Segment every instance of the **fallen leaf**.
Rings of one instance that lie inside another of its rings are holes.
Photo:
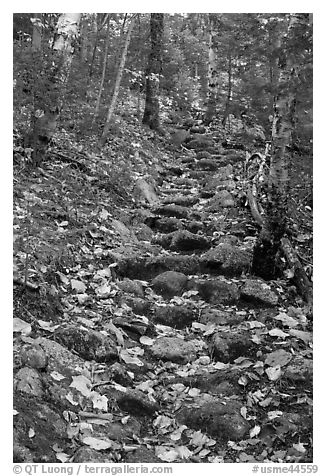
[[[278,379],[282,374],[281,368],[280,366],[277,366],[273,367],[268,367],[265,371],[269,379],[269,380],[274,381]]]
[[[79,375],[77,376],[73,376],[72,378],[73,380],[69,387],[75,388],[83,395],[86,397],[89,397],[91,393],[91,387],[92,385],[89,379],[83,375]]]
[[[140,367],[144,365],[142,361],[137,357],[131,356],[127,349],[122,349],[119,355],[121,359],[122,360],[127,364],[132,364],[136,365]],[[130,349],[129,350],[130,352]]]
[[[302,331],[294,329],[290,329],[289,333],[290,335],[298,338],[305,342],[307,344],[313,340],[313,336],[311,332]]]
[[[39,325],[42,329],[47,331],[50,332],[54,332],[59,326],[60,325],[55,325],[50,321],[51,322],[41,320],[37,320],[37,321]]]
[[[164,447],[156,447],[155,452],[157,457],[163,461],[168,462],[172,462],[178,459],[179,457],[179,455],[177,451],[173,449],[168,449]]]
[[[146,336],[141,336],[139,340],[140,343],[147,346],[152,346],[154,344],[155,340]]]
[[[176,441],[180,439],[182,435],[182,433],[187,427],[186,425],[182,425],[170,434],[170,438],[172,441]]]
[[[196,397],[200,395],[201,392],[200,389],[196,388],[192,388],[188,391],[188,395],[192,397]]]
[[[295,444],[293,444],[293,448],[297,450],[297,451],[301,453],[305,453],[306,451],[306,449],[304,447],[303,442],[302,444],[299,440],[299,443]]]
[[[56,459],[62,462],[63,463],[65,463],[69,461],[70,459],[70,455],[67,454],[62,452],[58,452],[57,454],[56,452]]]
[[[92,391],[90,395],[90,398],[93,404],[93,408],[96,409],[103,410],[101,411],[107,412],[108,410],[108,398],[104,395],[100,395],[98,392]]]
[[[272,367],[280,366],[281,367],[287,364],[291,361],[292,357],[292,355],[284,350],[285,349],[280,349],[275,351],[268,354],[265,360],[265,365]]]
[[[250,431],[250,437],[253,438],[259,434],[261,430],[261,427],[259,425],[255,425]]]
[[[110,448],[112,444],[112,441],[108,439],[104,440],[98,438],[90,437],[84,437],[82,440],[83,443],[87,445],[96,450],[104,450]]]
[[[272,318],[281,321],[284,325],[293,328],[291,327],[296,327],[299,323],[297,320],[289,316],[285,313],[282,312]]]
[[[73,290],[74,290],[78,293],[85,293],[86,289],[87,289],[86,285],[82,282],[78,280],[72,279],[71,279],[70,283]]]
[[[279,337],[284,338],[289,336],[290,335],[286,333],[282,331],[282,330],[278,328],[274,328],[268,332],[269,335],[273,337]]]
[[[30,324],[19,318],[13,318],[13,332],[19,332],[23,335],[28,335],[32,332],[32,328]]]
[[[268,414],[267,413],[269,419],[272,420],[279,417],[283,415],[283,412],[278,410],[274,410],[276,411],[269,411]]]
[[[54,380],[59,381],[64,380],[62,379],[67,378],[61,374],[60,373],[56,371],[52,371],[50,374],[50,375]]]

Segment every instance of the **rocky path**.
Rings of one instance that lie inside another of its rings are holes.
[[[266,282],[250,274],[255,231],[247,211],[239,207],[238,195],[244,152],[221,147],[212,135],[204,135],[200,128],[193,130],[192,141],[161,172],[161,185],[155,188],[146,177],[138,182],[139,191],[135,208],[123,211],[120,220],[114,220],[115,228],[128,240],[101,255],[100,264],[84,273],[83,287],[76,281],[75,298],[79,306],[78,321],[69,319],[69,309],[53,329],[43,325],[43,335],[25,336],[18,352],[15,380],[15,448],[17,461],[124,462],[199,462],[310,461],[312,357],[310,324],[305,316],[303,303],[285,281]],[[86,305],[91,291],[98,305],[98,312]]]

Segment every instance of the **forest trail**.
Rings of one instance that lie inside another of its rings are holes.
[[[27,462],[180,462],[310,462],[312,413],[311,390],[312,373],[311,322],[307,319],[303,302],[286,279],[267,282],[250,274],[255,227],[247,209],[240,207],[237,186],[242,179],[245,151],[221,146],[213,135],[193,128],[191,140],[176,153],[172,153],[160,171],[160,185],[154,184],[149,175],[138,182],[136,204],[121,209],[121,217],[110,221],[120,241],[103,253],[103,245],[85,242],[84,259],[91,258],[86,266],[81,259],[68,275],[58,270],[62,289],[73,294],[64,301],[65,309],[41,319],[29,319],[25,312],[25,331],[16,332],[16,353],[14,437],[16,460]],[[97,239],[96,232],[91,230],[93,241]]]

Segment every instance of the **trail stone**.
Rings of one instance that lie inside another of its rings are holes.
[[[172,255],[162,254],[157,256],[149,257],[143,256],[138,253],[134,253],[133,255],[125,256],[119,253],[111,253],[111,256],[118,265],[116,269],[119,276],[123,277],[127,277],[131,279],[142,279],[146,280],[151,279],[160,273],[167,271],[179,271],[185,274],[196,274],[199,270],[199,260],[198,256],[188,255]]]
[[[130,230],[125,224],[118,220],[114,219],[111,220],[111,225],[120,236],[123,242],[138,242],[138,240],[136,236],[133,231]]]
[[[131,280],[127,278],[126,278],[121,281],[117,283],[118,286],[123,292],[133,294],[138,297],[143,298],[144,296],[144,291],[143,286],[139,281],[135,280]]]
[[[218,325],[232,325],[237,324],[241,322],[245,319],[245,315],[236,315],[236,314],[224,311],[210,307],[203,309],[200,316],[200,322],[204,324],[211,323]]]
[[[196,164],[196,168],[201,170],[214,171],[218,170],[219,169],[219,165],[214,159],[210,159],[202,158],[204,159],[200,159]]]
[[[212,304],[229,304],[237,302],[240,296],[239,288],[233,283],[228,283],[224,281],[217,279],[195,279],[188,286],[198,290],[200,297],[208,302]]]
[[[215,334],[214,335],[211,342],[211,347],[214,358],[222,362],[226,363],[231,362],[240,357],[249,356],[255,349],[255,344],[252,342],[248,333],[244,332],[238,334],[234,332],[230,333],[221,331]]]
[[[178,219],[173,217],[162,217],[164,218],[159,218],[155,220],[152,224],[152,228],[160,232],[165,233],[169,233],[175,231],[179,229],[183,226],[182,222]]]
[[[226,208],[233,207],[235,206],[235,202],[232,196],[228,190],[220,190],[215,193],[215,194],[211,199],[209,202],[209,206],[208,207],[209,211],[213,212],[217,212],[222,208]]]
[[[158,293],[167,298],[170,298],[176,295],[181,295],[186,287],[186,286],[188,280],[187,276],[182,273],[174,271],[167,271],[162,273],[154,278],[152,282],[152,288]]]
[[[127,412],[132,415],[139,416],[150,416],[154,414],[159,408],[157,403],[152,401],[142,392],[138,390],[129,390],[128,392],[124,393],[117,397],[117,402],[119,406],[122,410]]]
[[[135,234],[138,240],[145,241],[150,241],[153,235],[153,231],[150,227],[143,223],[136,226],[133,226],[133,231]]]
[[[261,280],[247,280],[241,290],[241,298],[247,301],[267,306],[276,306],[278,302],[278,297],[270,288],[266,283]]]
[[[133,380],[128,373],[124,366],[117,362],[116,362],[109,367],[108,372],[109,375],[112,380],[121,385],[127,387],[132,386],[133,382]]]
[[[47,366],[48,362],[48,358],[46,354],[42,348],[38,344],[32,343],[34,344],[25,344],[22,348],[20,352],[20,356],[22,364],[28,367],[40,370],[44,370]]]
[[[188,252],[199,250],[203,250],[209,248],[210,244],[208,240],[204,236],[200,235],[194,234],[186,230],[179,230],[157,238],[155,242],[158,243],[165,248],[170,249],[173,251]]]
[[[143,178],[140,178],[136,180],[134,190],[134,194],[138,200],[143,201],[148,204],[151,205],[155,205],[159,200],[154,185],[150,183]]]
[[[183,167],[178,165],[168,165],[166,168],[167,173],[170,174],[174,175],[181,176],[184,172],[185,171]]]
[[[42,337],[38,337],[35,341],[36,344],[40,346],[45,353],[48,359],[47,368],[47,372],[56,371],[62,374],[68,378],[77,373],[76,369],[81,367],[83,364],[83,360],[78,356],[69,351],[66,347],[63,346],[59,343],[49,339]]]
[[[173,196],[165,198],[163,201],[164,204],[169,204],[173,203],[180,206],[187,207],[193,206],[195,204],[199,202],[199,197],[193,196],[185,196],[179,195],[177,196]]]
[[[238,245],[239,243],[239,239],[237,236],[230,234],[219,237],[218,245],[222,243],[226,243],[232,245],[230,246]]]
[[[243,439],[251,427],[248,422],[243,418],[240,412],[242,403],[232,400],[216,399],[206,403],[200,403],[188,405],[183,407],[177,415],[178,422],[196,430],[200,430],[205,433],[218,440],[227,442],[229,440],[237,441]]]
[[[118,359],[118,354],[116,345],[112,339],[97,331],[82,328],[71,325],[56,330],[56,339],[70,350],[74,350],[81,358],[88,360],[94,360],[97,362],[111,362]]]
[[[124,295],[121,299],[121,303],[124,303],[128,305],[132,310],[135,314],[141,315],[145,315],[146,316],[151,310],[151,304],[148,300],[128,295]]]
[[[194,306],[190,304],[186,304],[184,305],[175,305],[159,306],[155,306],[153,311],[154,313],[154,321],[162,324],[180,329],[190,325],[198,319],[199,313],[198,309]]]
[[[217,192],[223,190],[232,191],[236,188],[236,184],[234,180],[230,179],[224,180],[222,181],[217,178],[216,179],[212,178],[206,185],[203,190],[204,191],[208,192],[213,190]]]
[[[76,452],[73,457],[73,462],[76,463],[108,463],[112,462],[112,460],[109,456],[102,453],[87,446],[81,446]]]
[[[201,255],[200,260],[201,268],[203,271],[231,276],[241,275],[244,272],[248,272],[251,266],[252,254],[247,250],[226,243],[222,243]]]
[[[197,136],[198,138],[190,140],[186,145],[187,149],[202,150],[208,147],[214,147],[215,142],[214,141],[210,139],[206,139],[205,137],[200,138]]]
[[[187,342],[182,339],[175,337],[161,337],[163,338],[158,338],[154,344],[150,349],[151,352],[155,358],[166,361],[170,361],[178,363],[185,363],[193,361],[196,359],[196,349],[195,345],[191,341]]]
[[[297,356],[293,358],[293,359],[287,367],[284,373],[283,377],[292,381],[292,382],[305,384],[309,387],[312,383],[313,377],[313,361],[310,359],[302,358],[301,356]]]
[[[190,232],[195,234],[199,231],[203,231],[205,227],[205,226],[202,221],[191,220],[191,221],[184,223],[184,228]]]
[[[42,397],[44,393],[43,385],[41,376],[38,371],[33,368],[23,367],[16,374],[14,378],[14,384],[15,388],[18,392],[22,392],[29,395],[40,397]]]
[[[164,205],[159,207],[154,210],[155,213],[165,216],[173,217],[178,218],[187,218],[188,214],[188,209],[184,207],[177,205],[169,204],[171,205]]]
[[[208,159],[212,158],[212,154],[205,150],[201,151],[199,151],[196,153],[196,157],[199,161],[199,159],[204,159],[202,158]]]
[[[192,133],[203,134],[207,131],[206,130],[205,126],[201,125],[199,126],[193,126],[190,128],[190,132]]]

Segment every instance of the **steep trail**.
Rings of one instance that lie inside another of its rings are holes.
[[[52,461],[59,454],[66,454],[69,462],[202,462],[309,461],[309,456],[294,445],[307,440],[311,423],[311,409],[308,395],[312,377],[309,328],[298,298],[276,281],[268,283],[250,274],[254,229],[247,211],[238,207],[237,194],[245,152],[222,148],[212,134],[193,132],[192,140],[161,173],[163,180],[149,198],[145,183],[143,206],[128,211],[125,223],[147,230],[143,237],[108,251],[106,264],[114,275],[121,313],[101,317],[94,328],[65,322],[57,328],[53,341],[41,336],[27,344],[25,364],[37,353],[37,361],[44,359],[47,365],[33,366],[35,374],[28,377],[37,381],[35,394],[39,413],[44,411],[42,400],[48,403],[48,420],[55,429],[51,447],[43,429],[41,449],[31,449],[18,431],[19,451],[35,461]],[[34,397],[24,395],[24,386],[15,384],[20,394],[17,407],[26,408],[26,400]],[[104,288],[96,292],[98,300],[107,299]],[[53,378],[53,371],[65,376],[62,380]],[[65,424],[69,427],[67,439]]]

